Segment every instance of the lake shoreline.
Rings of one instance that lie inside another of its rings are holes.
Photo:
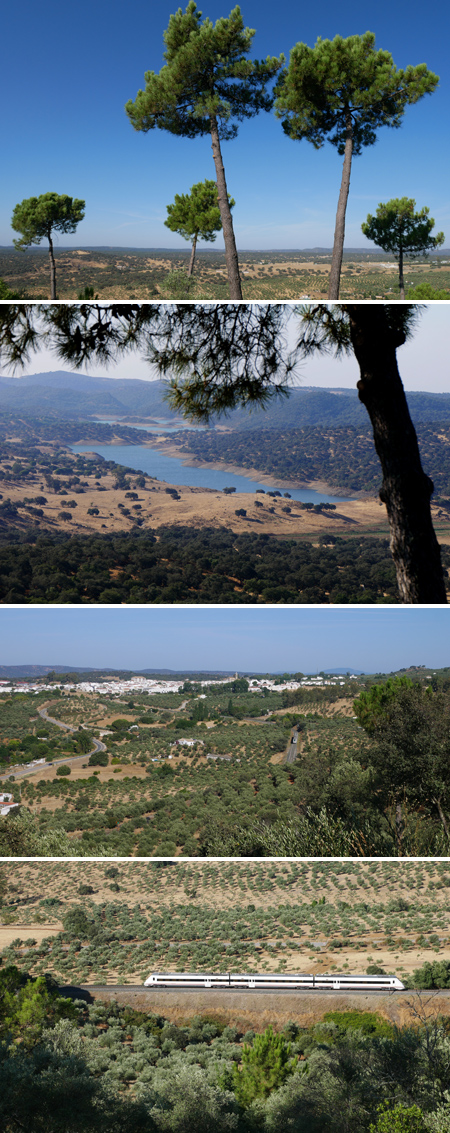
[[[217,465],[202,460],[194,456],[186,457],[186,453],[181,453],[179,448],[163,437],[152,444],[148,439],[142,446],[161,452],[165,455],[179,459],[185,467],[211,468],[218,471],[228,472],[232,475],[244,476],[249,480],[265,484],[269,488],[273,487],[286,490],[309,490],[330,495],[340,496],[345,489],[340,490],[320,480],[292,480],[287,481],[280,478],[271,476],[266,472],[255,469],[250,470],[224,461],[219,461]],[[349,500],[366,499],[372,498],[373,493],[353,492],[349,490],[346,494]]]

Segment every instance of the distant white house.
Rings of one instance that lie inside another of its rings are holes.
[[[198,742],[204,746],[204,742],[200,740],[184,738],[180,738],[175,741],[175,744],[181,746],[194,747]]]
[[[3,792],[5,793],[0,793],[0,803],[5,803],[10,802],[13,798],[13,797],[12,793]]]

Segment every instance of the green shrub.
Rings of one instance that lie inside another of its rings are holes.
[[[410,980],[408,981],[411,986],[418,989],[450,988],[450,961],[441,960],[443,961],[425,962],[421,967],[413,972]]]
[[[103,767],[108,766],[109,758],[107,752],[100,751],[96,751],[90,755],[88,762],[88,766]]]
[[[391,1036],[393,1032],[393,1028],[391,1023],[384,1019],[378,1013],[360,1010],[352,1010],[335,1011],[326,1013],[323,1017],[324,1022],[329,1023],[334,1023],[336,1026],[345,1030],[358,1030],[367,1035]]]

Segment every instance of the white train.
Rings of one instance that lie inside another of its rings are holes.
[[[145,987],[206,988],[254,990],[307,990],[390,991],[404,990],[404,984],[394,975],[351,975],[345,974],[317,975],[293,974],[205,973],[157,972],[149,975],[144,984]]]

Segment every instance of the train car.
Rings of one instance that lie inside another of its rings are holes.
[[[254,990],[313,990],[322,991],[326,990],[371,991],[397,991],[404,990],[404,984],[394,975],[354,975],[334,973],[329,975],[316,974],[246,973],[199,973],[157,972],[149,975],[143,986],[150,987],[207,988]]]

